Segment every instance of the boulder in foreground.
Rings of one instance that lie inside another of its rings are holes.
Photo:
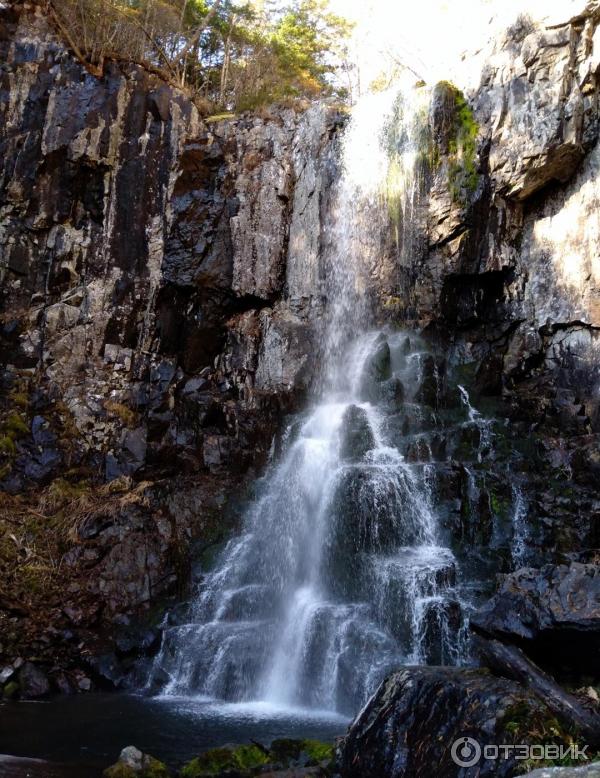
[[[343,778],[420,778],[464,776],[507,778],[514,775],[523,764],[515,759],[514,753],[507,758],[487,759],[482,757],[468,769],[459,765],[453,760],[452,747],[455,742],[473,737],[480,748],[502,744],[552,744],[567,747],[572,743],[571,735],[540,699],[516,682],[492,676],[487,670],[443,667],[411,667],[400,671],[387,678],[353,723],[338,752],[338,767]]]

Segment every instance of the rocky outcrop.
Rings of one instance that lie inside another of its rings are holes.
[[[413,273],[410,305],[418,320],[443,334],[449,330],[459,359],[477,364],[479,389],[485,394],[501,393],[538,423],[564,430],[565,415],[571,413],[580,436],[597,428],[597,406],[594,388],[597,384],[598,274],[594,220],[587,217],[596,207],[598,128],[598,9],[593,2],[574,19],[549,29],[523,18],[498,41],[485,66],[479,89],[468,95],[473,129],[477,129],[477,153],[461,162],[476,173],[460,191],[451,185],[453,173],[443,159],[431,173],[426,204],[428,245]],[[434,137],[443,154],[448,125],[448,86],[440,85],[434,96]]]
[[[501,754],[485,750],[486,746],[536,743],[533,733],[538,727],[543,731],[552,728],[554,745],[570,745],[570,734],[556,720],[544,703],[515,682],[495,677],[482,670],[449,668],[418,668],[405,669],[390,676],[380,687],[353,723],[340,746],[338,766],[344,778],[379,778],[383,776],[424,778],[433,774],[443,776],[475,775],[488,776],[513,776],[519,764],[515,752],[509,749]]]
[[[562,552],[599,546],[597,504],[590,486],[600,439],[599,394],[598,273],[596,221],[598,177],[598,4],[590,3],[578,14],[549,29],[522,17],[496,45],[484,68],[479,87],[463,99],[452,85],[442,84],[435,89],[432,115],[435,164],[430,165],[423,206],[427,214],[423,249],[396,291],[410,320],[422,326],[447,354],[449,366],[465,376],[475,407],[499,399],[492,413],[508,420],[504,430],[494,429],[496,454],[513,449],[505,464],[512,474],[508,493],[518,485],[527,536],[522,540],[526,554],[520,559],[537,565],[558,560]],[[448,155],[452,132],[474,133],[476,140],[459,161]],[[453,123],[447,116],[462,106]],[[478,482],[478,466],[469,471]]]
[[[597,563],[589,562],[533,569],[528,567],[505,577],[496,595],[470,617],[470,627],[476,634],[474,646],[486,669],[428,668],[407,668],[388,677],[357,717],[339,748],[338,765],[342,776],[388,776],[463,775],[468,767],[482,775],[516,775],[519,764],[514,745],[540,744],[567,747],[576,732],[581,748],[594,749],[600,742],[600,710],[595,690],[580,688],[575,695],[562,689],[553,677],[535,664],[531,657],[548,670],[567,670],[569,684],[598,683],[598,607],[600,600]],[[501,755],[485,749],[505,744],[509,749]]]
[[[190,97],[139,66],[107,61],[102,78],[91,75],[71,56],[37,3],[14,3],[0,7],[0,152],[0,356],[0,477],[3,543],[0,558],[11,592],[0,614],[3,631],[0,650],[8,661],[36,656],[109,656],[104,668],[137,649],[95,643],[98,633],[128,627],[130,617],[170,592],[183,594],[190,572],[189,550],[196,541],[203,547],[217,541],[236,522],[236,501],[248,478],[264,467],[282,417],[305,395],[314,370],[311,313],[321,305],[317,288],[305,280],[316,275],[319,209],[324,208],[338,114],[324,105],[301,112],[286,108],[231,120],[204,120]],[[44,519],[58,527],[45,558],[23,577],[17,563],[47,532]],[[302,245],[305,213],[313,215],[312,248],[305,253]],[[62,576],[46,575],[55,564]]]
[[[582,678],[593,678],[598,675],[600,651],[600,566],[591,560],[587,563],[573,562],[561,566],[547,565],[541,569],[525,568],[505,577],[495,595],[470,618],[471,628],[481,635],[515,643],[523,647],[538,663],[559,673],[563,671]]]

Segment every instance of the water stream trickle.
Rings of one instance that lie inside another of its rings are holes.
[[[414,91],[374,97],[379,110],[368,105],[357,108],[344,137],[341,170],[331,221],[332,248],[327,259],[327,307],[323,337],[322,394],[311,409],[289,429],[280,461],[271,465],[262,494],[248,509],[242,533],[227,545],[214,570],[206,576],[187,624],[167,627],[151,679],[170,695],[193,694],[234,701],[261,700],[281,705],[354,713],[387,673],[400,665],[413,662],[457,663],[464,654],[464,620],[456,585],[457,566],[452,552],[442,542],[428,484],[427,467],[421,462],[408,462],[401,452],[389,421],[409,411],[417,433],[420,418],[427,419],[418,400],[426,348],[416,335],[372,329],[365,289],[379,250],[380,234],[389,229],[389,189],[402,213],[401,252],[413,245],[410,232],[417,187],[415,167],[418,122],[423,115]]]

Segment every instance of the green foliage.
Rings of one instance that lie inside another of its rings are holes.
[[[29,434],[29,426],[25,412],[22,409],[27,407],[28,403],[27,399],[27,395],[11,393],[9,397],[12,406],[18,407],[19,411],[13,411],[9,408],[0,424],[0,481],[6,478],[11,474],[13,462],[17,454],[17,447],[16,442],[21,438]]]
[[[350,23],[328,11],[327,0],[287,0],[287,4],[223,0],[64,0],[51,0],[58,26],[72,50],[94,73],[101,75],[105,58],[109,55],[146,63],[161,70],[167,78],[191,89],[197,97],[204,100],[207,114],[216,107],[241,111],[290,97],[311,97],[324,92],[334,94],[333,77],[343,56],[343,42],[350,32]]]
[[[349,34],[350,26],[343,18],[327,12],[327,0],[297,0],[287,10],[276,25],[271,37],[272,44],[278,59],[283,88],[288,93],[317,93],[328,88],[327,76],[332,72],[331,55],[339,46],[339,41]]]
[[[272,742],[270,749],[271,759],[272,763],[281,764],[287,766],[296,761],[303,755],[308,758],[308,763],[315,765],[333,759],[333,745],[314,740],[277,739]]]
[[[16,446],[13,439],[10,435],[2,435],[0,438],[0,452],[9,456],[14,456],[16,453]]]

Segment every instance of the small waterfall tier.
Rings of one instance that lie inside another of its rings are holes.
[[[187,623],[167,628],[153,670],[153,683],[171,695],[194,694],[233,701],[252,700],[354,713],[388,672],[406,663],[458,663],[464,655],[464,616],[454,554],[442,543],[430,494],[430,457],[415,456],[415,441],[426,442],[433,423],[431,357],[414,334],[369,332],[351,343],[340,364],[334,388],[310,411],[287,428],[281,457],[264,479],[263,492],[249,508],[241,534],[227,545],[212,571],[206,574]]]

